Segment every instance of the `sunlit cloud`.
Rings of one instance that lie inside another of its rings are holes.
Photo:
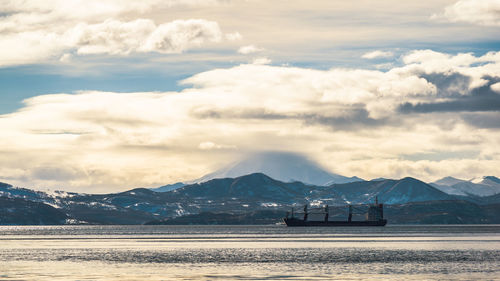
[[[362,58],[368,59],[383,58],[388,58],[394,56],[394,55],[392,52],[388,51],[375,50],[377,51],[374,51],[363,54]]]
[[[230,161],[243,152],[265,150],[294,151],[309,155],[333,171],[341,174],[366,178],[412,176],[430,180],[449,175],[472,177],[495,172],[500,163],[500,154],[497,149],[500,135],[492,120],[499,120],[500,107],[495,107],[500,95],[495,90],[500,81],[498,53],[488,53],[482,56],[470,54],[448,54],[419,49],[403,56],[404,65],[384,71],[336,68],[321,70],[297,67],[248,64],[205,71],[181,81],[186,88],[179,92],[151,92],[121,93],[94,91],[83,91],[73,94],[43,95],[28,99],[21,110],[0,117],[0,128],[3,136],[0,140],[0,180],[83,191],[120,190],[126,187],[158,185],[197,178]],[[433,155],[433,159],[419,159],[418,155]]]
[[[452,22],[458,22],[475,24],[489,26],[500,26],[500,0],[461,0],[449,6],[445,7],[444,12],[440,14],[434,14],[431,19],[442,20],[446,20]]]
[[[492,89],[492,90],[499,94],[500,94],[500,82],[497,83],[493,84],[489,87]]]
[[[208,142],[203,142],[199,144],[198,148],[202,150],[223,149],[236,149],[237,147],[233,145],[218,144],[212,143],[214,142],[206,141]]]
[[[4,115],[0,115],[0,181],[31,187],[49,187],[88,192],[106,192],[141,186],[154,186],[197,178],[247,153],[258,151],[289,151],[305,154],[337,174],[367,178],[413,176],[426,181],[445,176],[468,178],[498,173],[500,133],[500,53],[498,49],[498,1],[443,1],[423,2],[379,1],[376,8],[354,1],[321,0],[304,3],[300,1],[281,2],[258,0],[151,0],[139,1],[117,0],[20,1],[4,1],[0,7],[0,66],[3,72],[2,102]]]
[[[254,59],[253,58],[252,64],[260,65],[264,65],[269,64],[272,62],[269,58],[263,57],[259,57]]]
[[[215,22],[200,19],[178,20],[167,23],[156,25],[153,21],[145,19],[139,19],[129,22],[123,22],[115,20],[108,20],[98,24],[79,24],[61,34],[36,31],[0,36],[0,66],[38,62],[59,55],[64,52],[74,52],[79,55],[97,54],[126,55],[135,52],[179,53],[189,48],[200,46],[206,42],[217,42],[221,40],[222,34],[219,25]],[[62,60],[66,62],[69,55],[63,54]]]
[[[16,5],[12,0],[0,8],[0,12],[5,14],[0,19],[0,66],[5,66],[48,62],[52,59],[59,58],[61,62],[66,63],[70,62],[69,58],[73,55],[93,55],[97,54],[118,55],[128,55],[132,53],[156,52],[165,54],[180,53],[188,49],[199,47],[204,44],[218,42],[225,38],[229,40],[236,40],[242,36],[236,32],[224,35],[218,23],[203,19],[180,19],[158,23],[148,18],[144,18],[140,16],[156,8],[183,5],[204,5],[213,4],[218,1],[143,1],[139,3],[134,1],[46,1],[24,1],[23,5]],[[137,17],[132,20],[127,19],[129,13],[134,13]]]
[[[257,47],[254,45],[246,45],[248,46],[243,46],[238,49],[238,53],[243,54],[250,54],[260,52],[264,50],[265,49]]]

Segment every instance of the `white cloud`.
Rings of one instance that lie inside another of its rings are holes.
[[[67,31],[64,36],[67,38],[67,44],[69,48],[76,48],[78,54],[119,54],[123,55],[136,51],[145,45],[147,38],[151,37],[154,32],[159,28],[151,20],[143,19],[139,19],[129,22],[123,22],[115,20],[107,20],[102,23],[96,24],[79,24],[75,27]]]
[[[183,5],[212,5],[219,1],[215,0],[165,0],[167,1],[153,0],[136,1],[128,0],[109,0],[105,1],[95,0],[64,0],[66,1],[56,0],[39,1],[37,0],[23,0],[22,2],[16,1],[3,1],[0,7],[0,14],[4,14],[0,19],[0,33],[2,36],[11,35],[27,32],[34,32],[42,34],[53,34],[60,35],[80,24],[92,25],[95,24],[102,24],[107,20],[114,20],[124,22],[132,22],[136,19],[147,18],[153,10]]]
[[[263,57],[258,57],[260,58],[255,58],[252,62],[252,64],[260,65],[264,65],[269,64],[272,62],[269,58]]]
[[[371,52],[365,53],[362,57],[362,58],[369,59],[382,58],[386,58],[394,56],[393,52],[387,51],[376,50]]]
[[[497,83],[493,84],[489,87],[492,89],[492,90],[499,94],[500,94],[500,82]]]
[[[217,42],[221,40],[222,35],[218,24],[215,22],[198,19],[196,20],[178,20],[165,24],[160,25],[149,35],[144,44],[139,47],[139,51],[155,51],[165,53],[179,53],[190,47],[198,46],[206,42]]]
[[[403,57],[404,64],[408,64],[402,69],[406,71],[411,68],[414,68],[429,74],[432,73],[447,73],[451,74],[454,72],[470,77],[472,80],[468,88],[461,92],[465,94],[469,90],[483,86],[489,81],[483,77],[490,76],[498,76],[500,69],[498,62],[500,59],[500,52],[490,52],[480,57],[476,57],[471,53],[461,53],[454,56],[453,55],[437,52],[430,50],[415,50]],[[480,64],[477,66],[470,66],[474,64]]]
[[[443,13],[439,14],[435,14],[430,18],[437,19],[445,19],[451,22],[462,22],[475,24],[489,26],[500,26],[500,0],[461,0],[451,5],[446,7]]]
[[[113,0],[104,2],[95,0],[83,1],[78,0],[58,1],[54,0],[44,1],[25,0],[22,4],[15,1],[8,1],[0,6],[0,13],[5,14],[0,19],[0,67],[4,66],[35,63],[41,63],[60,58],[65,54],[72,53],[76,55],[101,54],[114,55],[126,55],[139,52],[180,53],[188,49],[198,47],[205,43],[219,42],[224,38],[218,22],[201,19],[180,19],[157,24],[152,19],[139,17],[156,9],[182,5],[213,5],[219,1],[213,0],[180,0],[160,1],[156,0],[138,1],[123,1]],[[235,32],[226,36],[236,40],[239,33]]]
[[[425,179],[459,173],[472,177],[490,173],[500,164],[500,155],[497,148],[500,137],[498,129],[476,128],[454,113],[402,114],[398,109],[401,104],[445,101],[450,98],[438,82],[457,73],[468,76],[477,73],[488,77],[498,77],[500,60],[497,52],[477,57],[471,54],[450,55],[428,51],[415,51],[402,58],[405,65],[385,71],[334,68],[327,71],[295,67],[248,64],[202,72],[183,81],[187,88],[180,92],[119,93],[86,91],[75,94],[42,95],[26,100],[22,110],[0,117],[0,180],[28,186],[61,187],[74,190],[103,191],[119,190],[127,187],[155,185],[197,178],[213,170],[215,164],[229,162],[239,151],[256,150],[284,150],[301,152],[317,159],[337,173],[370,178],[379,176],[396,177],[409,175]],[[478,150],[479,157],[475,159],[445,159],[441,161],[410,161],[400,156],[438,151],[460,154],[462,150]],[[466,91],[474,80],[466,80],[467,84],[457,85]],[[431,80],[431,75],[440,75],[436,81]]]
[[[478,42],[488,40],[496,35],[492,29],[483,30],[479,27],[469,27],[467,31],[445,25],[418,24],[424,23],[429,10],[436,10],[441,7],[441,2],[421,4],[415,3],[410,5],[389,1],[379,3],[380,9],[386,11],[388,16],[381,21],[379,16],[372,11],[360,9],[360,2],[353,1],[331,5],[326,0],[309,3],[308,13],[298,13],[303,9],[299,3],[284,5],[271,1],[182,0],[147,0],[143,1],[117,0],[102,1],[98,0],[49,0],[45,1],[31,0],[3,1],[0,7],[0,38],[2,42],[19,48],[19,53],[9,51],[15,56],[4,56],[2,65],[33,63],[55,62],[65,53],[73,53],[75,65],[80,62],[78,53],[75,49],[68,50],[59,37],[79,24],[92,25],[102,25],[107,19],[127,24],[138,19],[152,20],[157,26],[178,19],[204,19],[217,22],[224,32],[218,45],[209,44],[207,50],[210,54],[199,52],[198,56],[205,60],[215,60],[213,49],[218,48],[225,50],[240,47],[232,40],[240,40],[242,33],[249,42],[273,51],[273,60],[283,62],[284,58],[293,58],[296,62],[329,63],[340,60],[345,61],[349,55],[347,51],[336,51],[328,54],[329,59],[325,62],[323,53],[334,37],[337,46],[359,47],[367,42],[374,46],[382,45],[397,38],[397,43],[404,50],[406,40],[418,40],[433,43],[441,43],[455,40],[459,36],[469,42]],[[109,46],[97,45],[83,48],[82,52],[110,54]],[[157,56],[140,55],[142,65],[156,63]],[[353,12],[365,20],[360,21],[342,15]],[[129,42],[117,45],[122,48],[117,53],[127,52]],[[396,24],[407,20],[410,15],[413,25]],[[239,58],[223,56],[226,61],[240,60]],[[248,24],[248,18],[254,19],[261,24]],[[175,59],[179,56],[168,56],[168,59]],[[323,28],[327,26],[336,26],[336,28]],[[42,39],[42,45],[35,44]],[[9,52],[6,48],[2,53]]]
[[[209,142],[203,142],[199,144],[198,148],[202,150],[206,150],[221,149],[236,149],[236,146],[232,145],[218,144],[208,141]]]
[[[211,42],[220,42],[222,35],[219,25],[215,22],[200,19],[178,20],[157,25],[152,20],[146,19],[138,19],[130,22],[124,22],[116,20],[107,20],[101,23],[93,24],[81,23],[62,33],[58,33],[41,31],[23,32],[14,34],[0,35],[0,66],[40,62],[49,59],[54,56],[59,56],[64,52],[75,50],[78,55],[97,54],[125,55],[136,52],[180,53],[190,48],[197,47],[204,43]]]
[[[243,54],[250,54],[260,52],[264,50],[265,49],[257,47],[254,45],[246,45],[248,46],[243,46],[238,49],[238,53]]]

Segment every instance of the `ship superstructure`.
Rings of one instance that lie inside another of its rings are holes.
[[[375,204],[367,205],[347,205],[348,211],[348,215],[347,220],[330,220],[330,209],[328,205],[317,208],[310,208],[306,204],[302,211],[297,212],[292,208],[291,212],[287,212],[286,217],[282,219],[287,226],[385,226],[388,220],[384,219],[383,208],[383,204],[379,204],[376,197]],[[354,214],[358,215],[361,214],[366,214],[366,220],[352,220]],[[315,215],[316,219],[311,219],[311,215]],[[321,219],[317,220],[318,214]]]

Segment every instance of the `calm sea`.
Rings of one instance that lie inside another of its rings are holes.
[[[352,280],[500,280],[500,225],[414,226],[403,226],[336,228],[290,228],[278,226],[39,226],[0,226],[0,280],[323,280],[327,279]]]

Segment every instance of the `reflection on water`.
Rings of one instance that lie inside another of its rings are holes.
[[[287,228],[283,226],[63,226],[29,227],[6,226],[0,227],[0,280],[135,280],[139,279],[156,280],[316,280],[333,279],[356,280],[366,279],[393,280],[496,280],[500,274],[500,225],[469,226],[404,226],[333,228]]]

